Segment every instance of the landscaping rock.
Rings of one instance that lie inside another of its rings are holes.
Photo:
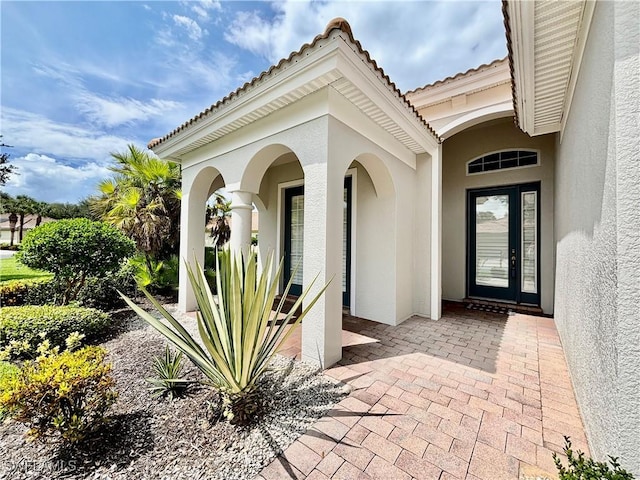
[[[213,389],[200,385],[191,387],[184,397],[172,401],[152,398],[145,379],[153,375],[151,368],[152,359],[164,353],[165,339],[135,315],[126,320],[123,333],[101,344],[109,351],[108,359],[113,365],[113,373],[120,396],[110,411],[109,421],[79,448],[67,449],[25,440],[25,426],[11,421],[0,426],[0,479],[49,479],[54,478],[125,479],[251,479],[328,410],[348,394],[348,387],[322,374],[307,364],[276,356],[269,371],[259,385],[263,400],[260,407],[263,411],[260,421],[248,427],[233,426],[219,418],[218,397]],[[183,362],[185,377],[192,380],[205,380],[199,372],[186,358]],[[182,315],[183,324],[195,337],[196,320]],[[175,307],[169,308],[175,315]]]

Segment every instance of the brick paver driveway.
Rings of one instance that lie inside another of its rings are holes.
[[[315,479],[471,479],[499,480],[546,473],[553,479],[555,470],[551,452],[561,452],[564,434],[571,436],[574,447],[588,451],[581,420],[575,401],[560,342],[552,319],[519,314],[503,315],[472,311],[455,305],[447,307],[440,322],[414,317],[395,327],[345,317],[343,324],[343,360],[325,373],[352,385],[353,392],[264,469],[258,479],[302,478]]]

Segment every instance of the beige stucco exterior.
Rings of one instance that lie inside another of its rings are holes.
[[[479,188],[540,182],[540,267],[541,307],[546,314],[553,314],[554,268],[554,238],[553,234],[554,202],[554,172],[555,140],[553,135],[532,138],[522,132],[514,125],[513,120],[506,118],[481,124],[457,134],[444,141],[443,150],[443,299],[461,301],[467,296],[466,284],[467,214],[467,190]],[[467,175],[467,162],[499,150],[534,149],[539,152],[539,165]]]
[[[639,189],[638,133],[639,4],[579,1],[566,4],[559,15],[553,2],[505,2],[510,56],[401,95],[368,56],[343,20],[332,22],[323,35],[209,110],[152,145],[160,156],[181,162],[183,170],[181,256],[202,261],[204,205],[213,188],[224,185],[233,197],[232,248],[239,250],[249,245],[252,206],[259,210],[259,255],[262,263],[271,251],[283,256],[283,193],[288,186],[304,184],[304,286],[319,273],[319,285],[335,279],[303,324],[303,358],[327,367],[341,357],[343,186],[345,175],[353,176],[351,314],[395,326],[414,314],[438,320],[442,299],[461,301],[467,296],[467,192],[472,189],[540,182],[540,306],[545,314],[555,314],[593,452],[603,461],[606,454],[618,455],[632,472],[640,474],[638,459],[640,422],[640,372]],[[467,162],[494,152],[521,149],[538,151],[538,165],[467,175]],[[181,270],[179,306],[186,311],[196,304]],[[571,39],[572,48],[549,47],[548,36]]]

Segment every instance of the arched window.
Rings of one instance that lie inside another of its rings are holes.
[[[533,150],[510,150],[491,153],[470,161],[467,164],[467,175],[484,173],[498,170],[522,167],[534,166],[539,164],[538,159],[538,152]]]

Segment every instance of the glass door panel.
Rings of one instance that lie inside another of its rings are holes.
[[[290,188],[285,190],[284,235],[284,280],[285,286],[293,275],[293,281],[289,294],[299,296],[302,292],[303,275],[304,227],[304,186]],[[349,306],[350,302],[351,282],[351,217],[352,213],[351,177],[346,177],[344,184],[343,230],[342,279],[343,305]]]
[[[537,282],[538,263],[537,246],[537,192],[532,191],[530,192],[522,192],[521,197],[521,224],[522,228],[521,237],[522,244],[521,249],[521,286],[522,293],[538,294]]]
[[[468,216],[467,291],[469,296],[539,305],[539,183],[473,190],[468,191]]]
[[[475,208],[476,236],[475,240],[476,258],[475,266],[476,270],[476,284],[504,288],[509,287],[509,195],[493,195],[491,196],[477,196],[475,200]]]
[[[303,254],[304,228],[304,187],[302,186],[285,190],[285,215],[284,248],[285,252],[284,277],[284,283],[287,284],[293,275],[293,281],[289,294],[298,296],[302,294],[303,272],[303,266],[302,262]]]

